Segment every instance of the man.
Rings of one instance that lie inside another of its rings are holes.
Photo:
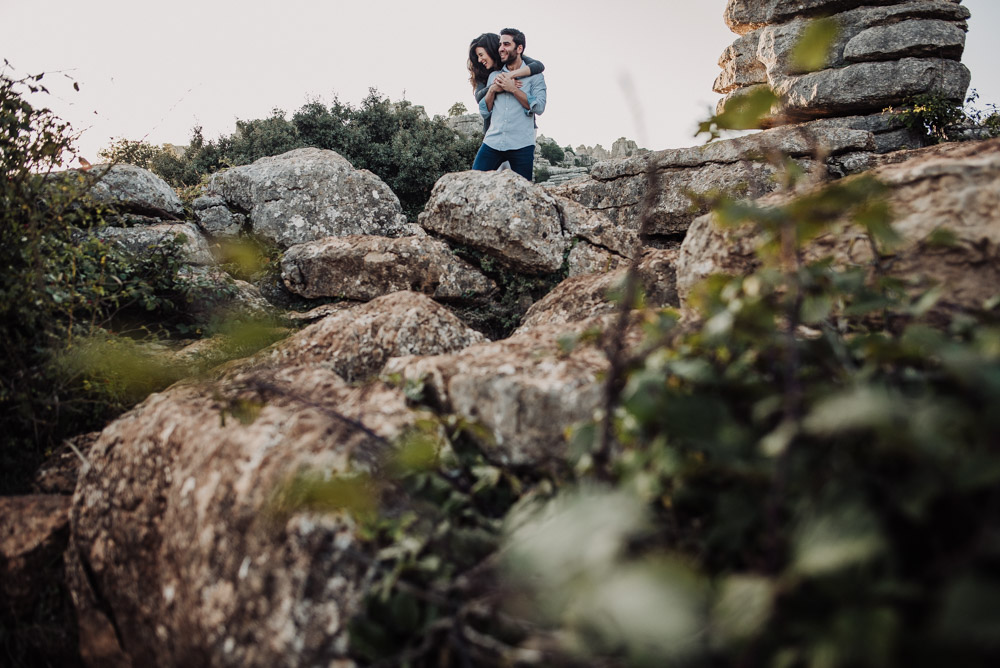
[[[504,65],[501,71],[491,72],[487,84],[487,92],[480,104],[480,111],[484,119],[490,119],[490,125],[473,165],[473,169],[483,171],[494,170],[508,160],[513,170],[530,181],[533,177],[533,163],[535,147],[535,116],[544,112],[547,92],[543,73],[520,78],[521,86],[508,74],[523,66],[522,56],[525,46],[525,35],[514,28],[506,28],[500,32],[499,55]]]

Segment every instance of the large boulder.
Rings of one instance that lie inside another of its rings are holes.
[[[71,545],[67,552],[69,580],[81,627],[81,649],[92,665],[171,666],[328,666],[346,659],[349,620],[360,610],[369,563],[354,517],[345,511],[318,510],[283,502],[296,492],[295,475],[308,471],[327,477],[344,476],[357,480],[355,501],[362,506],[374,491],[362,475],[377,473],[393,442],[416,420],[401,392],[378,383],[354,388],[333,372],[314,364],[239,374],[223,383],[180,384],[152,397],[108,426],[89,453],[91,467],[80,476],[71,513]]]
[[[295,334],[255,361],[255,365],[280,366],[311,364],[331,369],[347,381],[354,382],[377,375],[389,358],[408,355],[435,355],[458,351],[486,340],[482,334],[469,328],[448,310],[422,294],[410,292],[397,292],[330,315]]]
[[[104,165],[93,166],[87,174],[88,180],[92,182],[89,192],[91,197],[98,202],[112,207],[120,213],[131,213],[166,220],[180,220],[183,216],[184,212],[182,203],[173,189],[160,177],[145,169],[129,164]]]
[[[108,226],[99,228],[96,233],[97,237],[115,245],[136,259],[150,259],[155,255],[164,253],[169,248],[175,249],[177,262],[189,265],[214,265],[215,261],[207,240],[196,225],[192,223],[159,223],[157,224],[128,227],[116,227]]]
[[[935,284],[946,289],[936,309],[943,313],[955,308],[978,308],[985,300],[997,294],[1000,277],[1000,140],[931,147],[893,156],[891,162],[869,173],[888,186],[887,198],[895,219],[893,225],[903,241],[882,264],[889,275],[914,282],[913,289],[925,289]],[[759,266],[754,250],[757,240],[745,230],[724,230],[715,225],[711,213],[694,221],[683,244],[677,268],[677,287],[682,298],[686,298],[696,283],[713,273],[744,274]],[[871,263],[871,250],[861,229],[842,219],[806,247],[806,260],[831,256],[837,265]],[[946,246],[929,242],[939,228],[953,233],[955,242]],[[777,206],[789,201],[785,195],[773,195],[761,201],[760,205]]]
[[[441,306],[422,294],[398,293],[334,313],[269,350],[220,370],[213,381],[180,383],[146,401],[108,426],[86,454],[90,464],[81,474],[73,501],[69,578],[80,618],[83,650],[92,665],[172,666],[185,665],[242,666],[335,665],[346,657],[349,619],[361,609],[370,555],[352,516],[342,512],[321,512],[283,503],[291,478],[308,470],[323,476],[377,476],[395,441],[423,416],[409,409],[403,392],[374,380],[360,387],[356,382],[376,374],[392,355],[438,355],[484,341]],[[364,502],[375,489],[358,488]]]
[[[335,151],[303,147],[281,155],[262,158],[251,164],[232,168],[212,175],[207,186],[207,195],[221,197],[231,211],[247,215],[253,233],[283,248],[329,236],[364,235],[399,236],[410,232],[398,199],[385,183],[369,171],[356,169]],[[234,223],[219,210],[215,199],[201,202],[203,217],[211,221],[205,224],[231,230]]]
[[[443,301],[460,301],[484,296],[496,289],[495,284],[471,265],[454,255],[444,242],[425,236],[394,238],[366,236],[349,236],[327,238],[294,246],[285,253],[281,262],[282,279],[289,290],[306,298],[335,297],[364,301],[402,290],[421,292]]]
[[[429,231],[485,252],[512,269],[533,273],[549,273],[557,271],[562,265],[570,244],[556,200],[542,188],[526,180],[511,170],[496,172],[468,171],[443,175],[436,183],[426,207],[418,219],[418,224]]]
[[[455,414],[482,427],[470,432],[490,458],[503,465],[544,466],[567,461],[566,431],[573,425],[592,418],[603,397],[602,375],[608,370],[605,354],[592,344],[581,344],[568,351],[560,346],[560,339],[592,327],[603,329],[608,323],[599,317],[591,320],[533,328],[504,340],[474,345],[455,353],[425,357],[399,357],[387,362],[382,374],[404,379],[411,385],[423,388],[424,400],[442,412]]]

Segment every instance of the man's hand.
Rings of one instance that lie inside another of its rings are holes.
[[[497,81],[500,85],[501,89],[506,92],[513,93],[519,88],[520,88],[519,83],[515,78],[510,76],[507,74],[502,74],[497,77]]]

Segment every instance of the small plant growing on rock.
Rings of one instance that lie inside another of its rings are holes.
[[[963,105],[940,95],[924,94],[909,98],[899,110],[890,108],[885,111],[909,128],[921,134],[931,143],[977,139],[1000,136],[1000,115],[995,104],[987,104],[981,109],[976,106],[979,96],[977,91],[973,90]]]

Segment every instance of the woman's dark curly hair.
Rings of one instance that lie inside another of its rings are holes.
[[[469,53],[468,67],[470,74],[470,84],[474,90],[479,84],[486,85],[490,72],[478,60],[476,53],[476,48],[481,47],[485,49],[487,53],[492,59],[496,68],[500,65],[499,44],[499,36],[495,33],[484,33],[470,42]]]

